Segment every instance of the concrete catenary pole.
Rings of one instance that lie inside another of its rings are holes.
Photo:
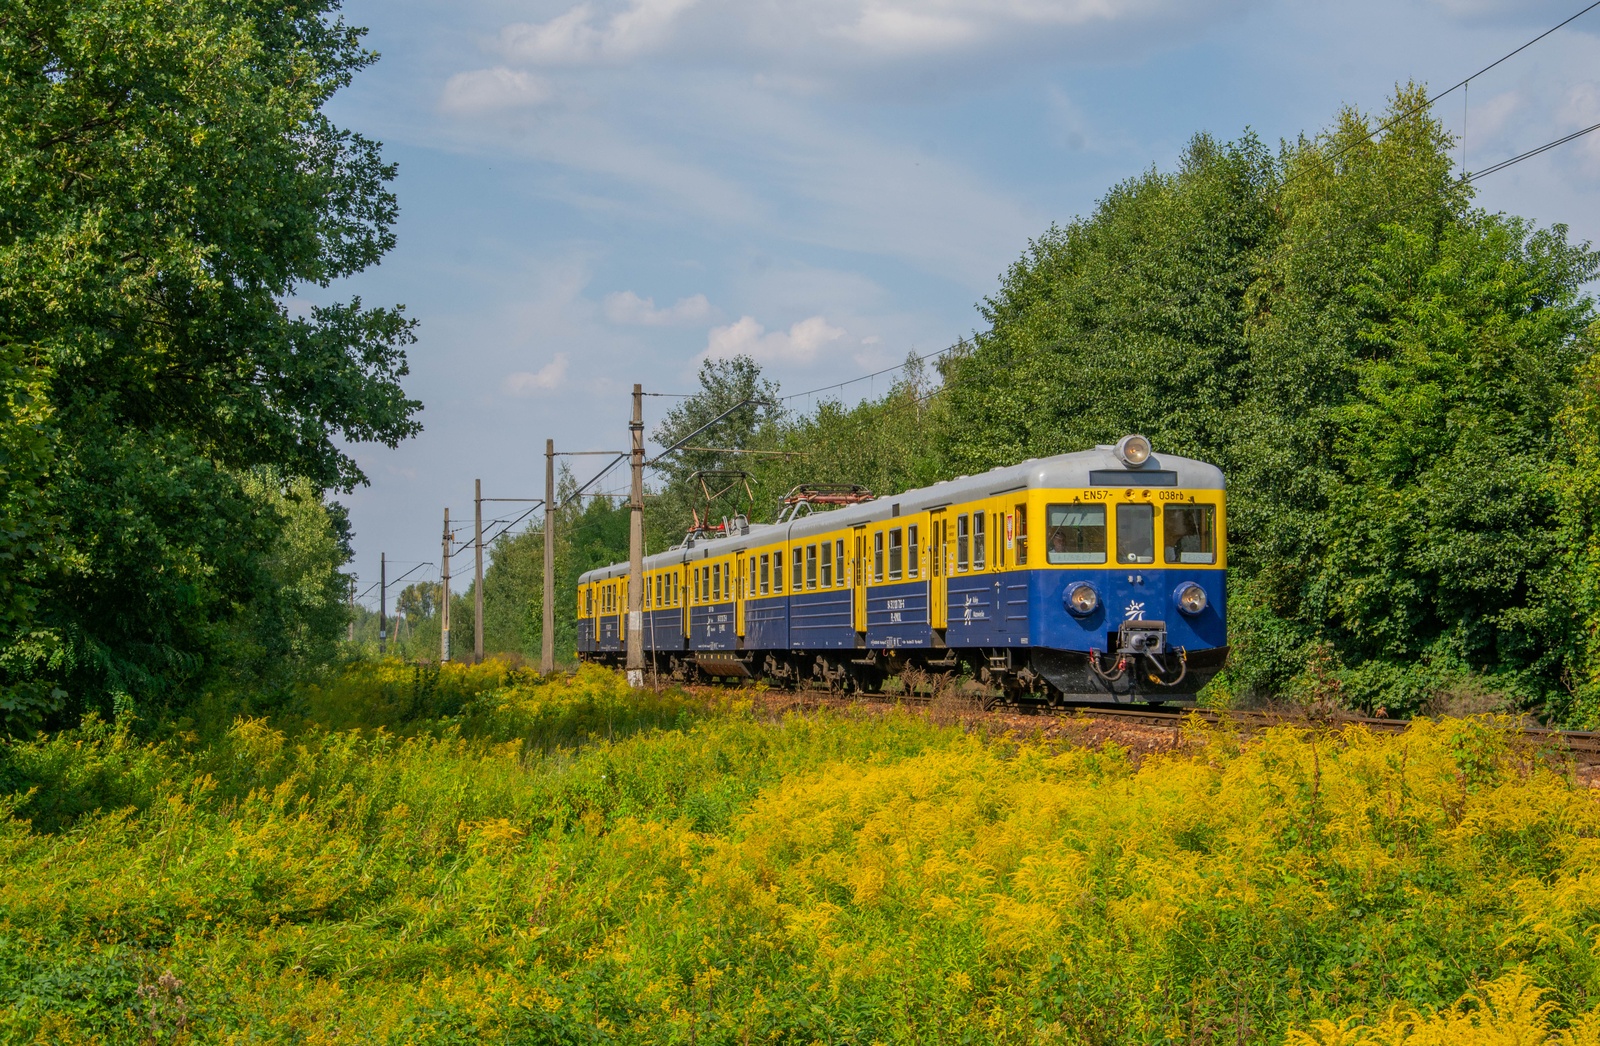
[[[628,614],[626,660],[628,684],[636,689],[644,687],[643,614],[643,477],[644,447],[642,409],[642,385],[636,383],[633,387],[632,417],[630,428],[632,438],[631,470],[630,559],[627,598]]]
[[[440,661],[447,662],[451,661],[450,644],[450,547],[452,538],[449,521],[449,510],[447,506],[444,510],[444,518],[442,544],[441,601]]]
[[[475,560],[474,595],[474,663],[481,663],[484,658],[484,597],[483,593],[484,579],[483,556],[481,479],[475,479],[475,515],[474,538]]]
[[[349,610],[349,619],[347,627],[347,641],[353,645],[355,638],[355,604],[357,579],[355,575],[351,575],[348,594]]]
[[[543,598],[540,672],[545,675],[554,673],[554,531],[555,479],[553,439],[546,439],[546,454],[544,521]]]
[[[379,650],[380,656],[386,653],[387,627],[386,596],[386,553],[380,553],[380,602],[379,627]]]

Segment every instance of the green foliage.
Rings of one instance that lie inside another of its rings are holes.
[[[331,95],[374,58],[328,0],[294,7],[198,0],[151,4],[122,0],[9,3],[0,24],[0,387],[0,450],[7,481],[0,499],[0,556],[6,564],[0,604],[0,681],[7,729],[70,720],[83,708],[140,707],[151,711],[190,699],[204,683],[240,666],[240,635],[263,628],[257,598],[299,567],[280,560],[295,514],[260,513],[253,469],[275,469],[281,496],[302,500],[363,481],[341,441],[395,442],[415,431],[416,406],[399,388],[412,325],[396,310],[365,308],[359,301],[292,310],[286,300],[303,284],[325,285],[375,263],[392,244],[395,203],[377,144],[333,125],[321,112]],[[301,589],[299,625],[314,629],[323,595]],[[314,645],[303,628],[286,641],[301,654]]]
[[[1487,1024],[1539,1041],[1570,1018],[1594,1035],[1587,1009],[1600,985],[1593,949],[1600,881],[1591,845],[1600,817],[1589,791],[1500,719],[1416,723],[1405,734],[1277,729],[1244,743],[1224,729],[1192,727],[1179,749],[1138,761],[1112,744],[1096,750],[965,734],[904,713],[760,716],[744,695],[639,694],[593,667],[570,679],[537,681],[503,665],[450,666],[418,686],[409,666],[363,666],[322,688],[314,707],[364,730],[282,729],[245,719],[217,739],[145,743],[92,719],[77,731],[0,748],[0,1036],[7,1042],[243,1041],[297,1027],[318,1042],[1176,1042],[1417,1043],[1463,1041]]]

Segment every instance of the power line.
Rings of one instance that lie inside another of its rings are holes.
[[[1592,10],[1600,6],[1600,0],[1593,2],[1556,25],[1548,29],[1445,90],[1425,99],[1420,103],[1369,131],[1357,140],[1346,145],[1325,158],[1326,163],[1332,163],[1349,151],[1372,140],[1375,136],[1394,127],[1412,116],[1431,107],[1439,100],[1466,86],[1474,79],[1484,74]],[[1304,168],[1284,180],[1285,186],[1299,177],[1308,168]]]
[[[1505,169],[1518,163],[1575,140],[1600,128],[1600,123],[1596,123],[1573,133],[1502,161],[1467,176],[1468,181],[1475,180]]]

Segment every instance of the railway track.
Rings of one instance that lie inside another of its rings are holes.
[[[1259,710],[1220,712],[1198,708],[1147,708],[1087,704],[995,706],[981,711],[1003,714],[1094,718],[1127,724],[1178,729],[1191,716],[1210,723],[1226,723],[1250,731],[1286,724],[1331,727],[1357,725],[1378,731],[1401,732],[1411,724],[1411,720],[1351,716],[1318,717],[1296,712],[1278,712]],[[1515,727],[1522,736],[1564,751],[1585,764],[1600,763],[1600,732],[1565,730],[1526,724]],[[786,692],[801,701],[809,699],[821,704],[843,704],[857,703],[926,705],[932,699],[925,695],[861,694],[845,698],[836,692],[799,690]]]

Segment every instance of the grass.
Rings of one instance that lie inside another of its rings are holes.
[[[106,723],[0,748],[0,1042],[601,1043],[1269,1043],[1600,1042],[1600,807],[1566,770],[1487,718],[1420,724],[1399,735],[1278,729],[1249,742],[1196,725],[1175,752],[1137,759],[1115,746],[1086,750],[970,734],[912,714],[804,713],[769,719],[746,696],[636,695],[598,669],[549,684],[493,664],[420,677],[404,666],[371,663],[304,699],[298,718],[149,743]]]

